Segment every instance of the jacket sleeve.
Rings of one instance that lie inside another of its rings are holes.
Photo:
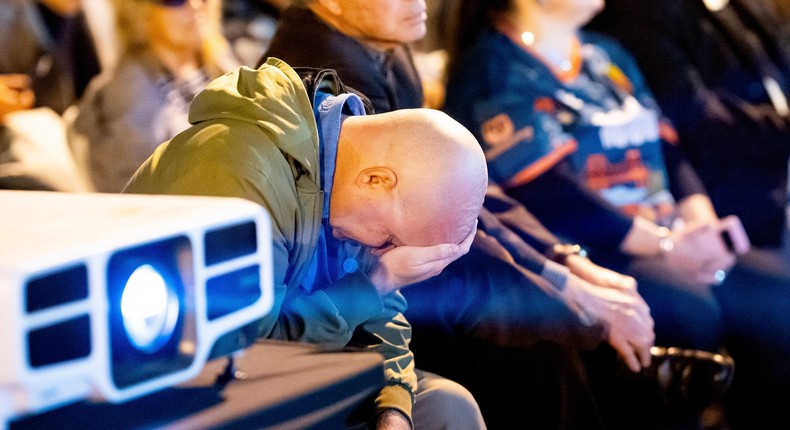
[[[376,399],[376,407],[380,409],[398,409],[410,418],[417,384],[413,356],[408,346],[411,338],[411,327],[403,316],[406,306],[405,299],[398,293],[391,294],[382,299],[363,270],[356,270],[331,284],[310,292],[298,287],[287,288],[283,280],[284,273],[277,272],[275,282],[277,290],[275,295],[276,317],[263,322],[261,335],[267,338],[301,341],[320,344],[325,347],[338,349],[348,346],[379,352],[384,357],[385,385]],[[282,240],[275,248],[275,267],[287,267],[287,255]]]
[[[561,242],[545,226],[520,203],[506,194],[500,187],[490,183],[487,189],[483,208],[480,214],[478,228],[493,236],[507,247],[508,244],[523,243],[534,250],[531,255],[538,254],[543,255],[550,247]],[[542,268],[545,258],[524,256],[528,259]]]
[[[568,241],[578,243],[594,252],[598,250],[617,250],[631,227],[633,221],[600,197],[584,188],[574,177],[567,166],[562,163],[528,183],[508,190],[508,194],[523,204],[550,230]],[[547,189],[552,191],[546,194]]]
[[[285,293],[286,298],[281,308],[277,321],[266,337],[305,341],[339,349],[346,346],[356,347],[380,353],[384,357],[385,385],[376,399],[376,407],[380,409],[398,409],[410,418],[417,384],[413,356],[408,346],[411,338],[411,327],[403,315],[406,305],[402,296],[396,292],[381,299],[367,276],[359,270],[321,289],[309,293],[300,288],[292,288]]]
[[[407,416],[411,418],[417,385],[417,379],[414,369],[414,356],[408,346],[411,340],[411,326],[403,314],[406,308],[406,301],[400,292],[395,292],[383,297],[384,309],[376,317],[372,318],[357,328],[349,346],[355,346],[380,353],[384,358],[385,386],[379,393],[375,401],[376,410],[391,409],[397,409]]]

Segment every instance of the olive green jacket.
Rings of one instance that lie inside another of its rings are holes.
[[[386,383],[377,400],[377,408],[396,408],[410,417],[417,382],[413,366],[413,356],[408,347],[412,329],[402,314],[407,305],[399,292],[380,298],[364,271],[359,270],[330,285],[323,285],[309,293],[299,286],[314,256],[321,227],[323,193],[320,187],[319,140],[310,99],[299,76],[286,63],[272,58],[256,70],[245,67],[214,80],[193,99],[189,115],[191,127],[158,147],[151,157],[138,169],[124,191],[130,193],[205,195],[241,197],[259,203],[270,212],[273,228],[273,242],[275,299],[274,308],[261,324],[260,335],[267,338],[301,341],[339,348],[348,344],[357,328],[364,330],[364,347],[384,355]],[[355,336],[354,345],[359,347],[359,339]]]

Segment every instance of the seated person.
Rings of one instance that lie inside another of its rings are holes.
[[[191,100],[210,80],[237,66],[220,31],[220,0],[144,1],[116,0],[114,6],[117,33],[122,44],[121,57],[117,65],[93,81],[79,105],[79,111],[71,126],[69,139],[75,155],[97,192],[120,192],[135,170],[153,151],[159,143],[171,138],[189,126],[188,111]]]
[[[715,1],[687,0],[668,2],[652,2],[644,7],[628,0],[611,0],[590,25],[596,30],[613,36],[633,54],[662,111],[673,123],[680,139],[679,144],[703,182],[717,212],[722,215],[736,214],[740,217],[753,244],[762,248],[790,248],[790,243],[781,244],[783,235],[788,233],[787,204],[789,146],[790,138],[790,33],[782,30],[788,26],[775,11],[771,0],[737,0]]]
[[[134,175],[124,191],[131,193],[184,194],[242,197],[259,203],[270,212],[274,227],[275,308],[256,328],[261,337],[316,343],[339,349],[348,345],[380,352],[384,356],[386,383],[376,400],[375,428],[409,429],[413,409],[417,428],[485,428],[477,404],[464,388],[434,375],[415,371],[413,356],[409,349],[410,325],[403,315],[406,304],[398,289],[433,276],[470,249],[487,182],[486,165],[478,144],[467,130],[441,112],[420,109],[366,116],[360,98],[344,91],[333,75],[323,75],[306,90],[298,75],[286,64],[273,58],[257,70],[243,68],[218,78],[195,97],[189,114],[194,125],[159,147]]]
[[[0,74],[25,74],[30,79],[26,84],[36,96],[33,107],[48,107],[60,115],[81,97],[90,80],[100,72],[100,64],[96,48],[84,15],[81,0],[9,0],[0,3],[0,36],[7,41],[0,50]]]
[[[81,97],[89,81],[99,73],[100,65],[95,45],[84,15],[81,0],[10,0],[0,3],[0,37],[7,41],[0,49],[0,188],[59,191],[86,191],[90,187],[80,174],[69,151],[66,139],[65,123],[60,116]]]
[[[790,380],[790,335],[780,328],[790,305],[790,297],[786,293],[790,280],[788,274],[736,262],[735,254],[746,252],[750,245],[736,218],[719,219],[698,177],[679,151],[670,125],[663,119],[631,58],[613,42],[578,30],[602,7],[602,1],[574,2],[569,0],[509,2],[465,1],[460,27],[458,56],[452,62],[445,109],[478,136],[488,159],[490,177],[501,185],[507,194],[525,205],[544,225],[564,239],[587,247],[592,257],[604,266],[635,277],[655,319],[656,343],[714,351],[724,345],[738,364],[733,389],[750,383],[749,393],[763,398],[785,393]],[[629,418],[615,405],[610,416],[627,423]],[[727,232],[735,247],[730,251],[719,233]]]

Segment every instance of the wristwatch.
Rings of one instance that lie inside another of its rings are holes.
[[[571,255],[576,255],[587,258],[587,252],[579,244],[565,244],[557,243],[548,248],[545,252],[545,256],[550,260],[563,265],[566,265],[568,257]]]
[[[674,249],[674,242],[670,235],[671,232],[669,228],[661,226],[663,227],[657,227],[656,234],[659,239],[658,246],[661,254],[665,254],[668,253]]]

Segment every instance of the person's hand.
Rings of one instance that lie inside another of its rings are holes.
[[[380,295],[384,296],[402,287],[425,280],[437,275],[448,265],[468,252],[471,245],[477,229],[476,225],[460,244],[447,243],[426,247],[404,246],[393,247],[380,255],[378,263],[369,277]]]
[[[672,250],[665,250],[664,255],[669,266],[687,276],[692,280],[702,285],[712,285],[721,283],[724,275],[735,263],[735,255],[728,250],[720,235],[721,230],[718,225],[702,224],[690,229],[676,228],[672,230],[670,236],[673,242]]]
[[[573,274],[586,281],[596,286],[617,289],[624,293],[630,294],[638,296],[637,289],[637,281],[632,277],[616,272],[593,263],[590,259],[577,255],[569,255],[566,260],[566,265]]]
[[[588,282],[572,273],[568,279],[567,287],[569,298],[578,308],[589,316],[596,319],[608,328],[607,341],[619,354],[631,371],[639,372],[641,368],[649,366],[651,361],[650,349],[655,343],[654,322],[650,314],[649,306],[636,291],[636,287],[620,289],[618,283],[614,284],[616,288],[598,286]],[[629,278],[593,265],[602,270],[603,278],[607,278],[612,274],[618,275],[624,278]]]
[[[676,207],[679,218],[687,225],[691,227],[703,224],[717,225],[719,221],[712,203],[708,195],[696,193],[686,197],[678,202]]]
[[[694,234],[695,238],[691,241],[696,241],[701,253],[702,252],[711,257],[706,261],[700,262],[700,267],[692,272],[695,280],[702,285],[718,284],[722,282],[735,260],[735,256],[747,253],[751,245],[748,237],[739,218],[733,215],[719,219],[708,196],[701,194],[693,194],[680,201],[677,206],[679,217],[673,226],[673,230],[683,230],[696,231],[701,226],[705,225],[710,227],[701,229],[702,233]]]
[[[35,101],[35,97],[31,87],[30,77],[24,74],[0,74],[0,122],[9,113],[31,108]]]
[[[396,410],[386,410],[378,415],[376,418],[375,430],[411,430],[411,425],[407,418],[401,413]]]
[[[630,255],[664,258],[668,268],[683,277],[700,286],[705,286],[721,283],[724,274],[735,264],[735,255],[729,251],[720,234],[722,228],[718,221],[692,224],[676,223],[671,231],[640,217],[635,217],[632,227],[621,244],[621,249]]]

